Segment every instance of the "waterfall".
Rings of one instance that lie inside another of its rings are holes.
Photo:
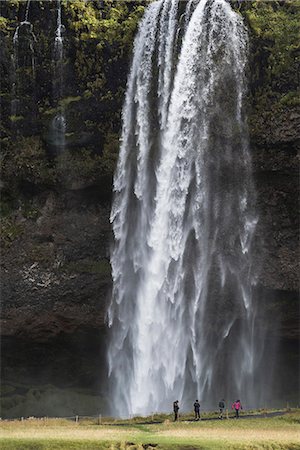
[[[113,292],[108,314],[110,333],[108,360],[112,399],[116,415],[146,414],[156,411],[169,411],[174,400],[179,399],[184,409],[190,409],[190,403],[198,398],[206,408],[215,408],[220,397],[229,400],[241,397],[249,405],[258,405],[260,395],[259,366],[263,345],[262,332],[257,325],[253,288],[256,278],[252,262],[252,238],[256,228],[255,195],[251,172],[251,163],[243,101],[246,87],[245,78],[248,38],[241,16],[234,11],[226,0],[188,0],[184,20],[180,20],[180,0],[159,0],[149,4],[135,40],[133,61],[129,76],[123,114],[123,126],[119,158],[114,180],[114,198],[111,215],[115,240],[111,256]]]
[[[31,0],[27,0],[26,10],[25,13],[25,17],[24,21],[27,22],[28,22],[29,12],[29,11]]]
[[[35,60],[34,45],[37,40],[33,30],[33,26],[29,20],[29,16],[30,0],[27,1],[27,2],[24,20],[20,22],[16,29],[13,37],[14,59],[16,68],[20,67],[19,66],[19,50],[20,40],[22,41],[23,47],[23,57],[22,64],[23,66],[28,65],[28,59],[29,57],[32,73],[33,79],[35,76]]]
[[[27,0],[24,20],[20,22],[15,31],[13,37],[13,52],[11,56],[12,78],[12,86],[11,115],[15,117],[18,113],[19,99],[19,85],[21,84],[18,79],[18,72],[20,67],[24,67],[31,66],[31,75],[34,85],[35,79],[35,55],[34,46],[37,40],[33,30],[33,26],[29,20],[29,13],[31,0]]]
[[[64,49],[63,34],[65,30],[64,25],[62,25],[62,21],[61,0],[57,0],[57,13],[56,28],[54,44],[53,69],[53,95],[54,101],[58,104],[62,100],[64,92]],[[54,145],[60,151],[64,149],[65,145],[66,121],[64,104],[59,104],[59,111],[52,120],[51,127],[51,134]]]
[[[57,0],[57,22],[55,36],[55,45],[54,43],[55,49],[54,48],[55,56],[55,60],[59,63],[60,67],[63,59],[63,38],[62,34],[64,30],[64,28],[62,24],[61,13],[61,1]],[[61,70],[60,76],[62,77],[62,72]],[[59,87],[62,87],[62,80],[60,84],[61,86]]]

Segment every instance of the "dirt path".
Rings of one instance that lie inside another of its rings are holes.
[[[261,418],[271,418],[285,415],[290,411],[277,411],[275,412],[264,413],[256,414],[244,414],[243,411],[238,419]],[[161,424],[165,422],[165,420],[155,420],[151,421],[147,420],[149,421],[134,422],[134,424],[142,425]],[[211,417],[207,418],[201,418],[201,422],[212,421],[220,421],[219,417]],[[179,416],[179,423],[196,422],[196,419],[181,419]],[[115,423],[107,424],[105,425],[122,426],[128,426],[131,424],[126,422],[127,423]],[[231,420],[237,420],[230,411],[228,419]],[[225,414],[223,420],[227,420]]]

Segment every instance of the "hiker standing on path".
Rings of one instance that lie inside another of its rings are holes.
[[[219,411],[220,409],[219,419],[223,419],[223,412],[225,408],[225,401],[223,398],[219,403]]]
[[[195,416],[195,420],[201,420],[200,415],[200,404],[198,400],[196,398],[196,400],[194,404],[194,410]]]
[[[232,409],[235,409],[235,418],[239,419],[239,411],[243,409],[241,404],[240,400],[236,400],[232,405]]]
[[[177,400],[173,402],[174,419],[174,421],[177,421],[178,417],[179,405],[179,401]]]

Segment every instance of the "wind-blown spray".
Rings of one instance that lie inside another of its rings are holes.
[[[114,181],[115,195],[111,215],[115,240],[111,261],[114,286],[108,317],[111,332],[108,359],[112,393],[119,415],[142,414],[170,409],[171,402],[176,398],[186,403],[197,397],[204,401],[207,407],[215,405],[219,397],[242,395],[256,402],[258,394],[252,382],[257,371],[260,356],[252,290],[255,279],[252,268],[251,244],[257,221],[254,211],[255,196],[251,173],[251,165],[243,106],[248,38],[242,19],[225,0],[187,1],[184,20],[180,20],[182,12],[179,0],[161,0],[153,3],[147,8],[135,41],[133,62],[129,76],[123,115],[123,127],[119,159]]]

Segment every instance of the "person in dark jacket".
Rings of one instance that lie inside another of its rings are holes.
[[[194,404],[194,410],[195,416],[195,420],[201,420],[200,415],[200,404],[198,400],[196,398],[196,400]]]
[[[223,414],[225,407],[225,401],[223,398],[219,403],[219,409],[220,413],[219,415],[219,419],[223,419]]]
[[[174,421],[177,421],[178,417],[179,405],[179,401],[177,400],[173,402],[174,419]]]

